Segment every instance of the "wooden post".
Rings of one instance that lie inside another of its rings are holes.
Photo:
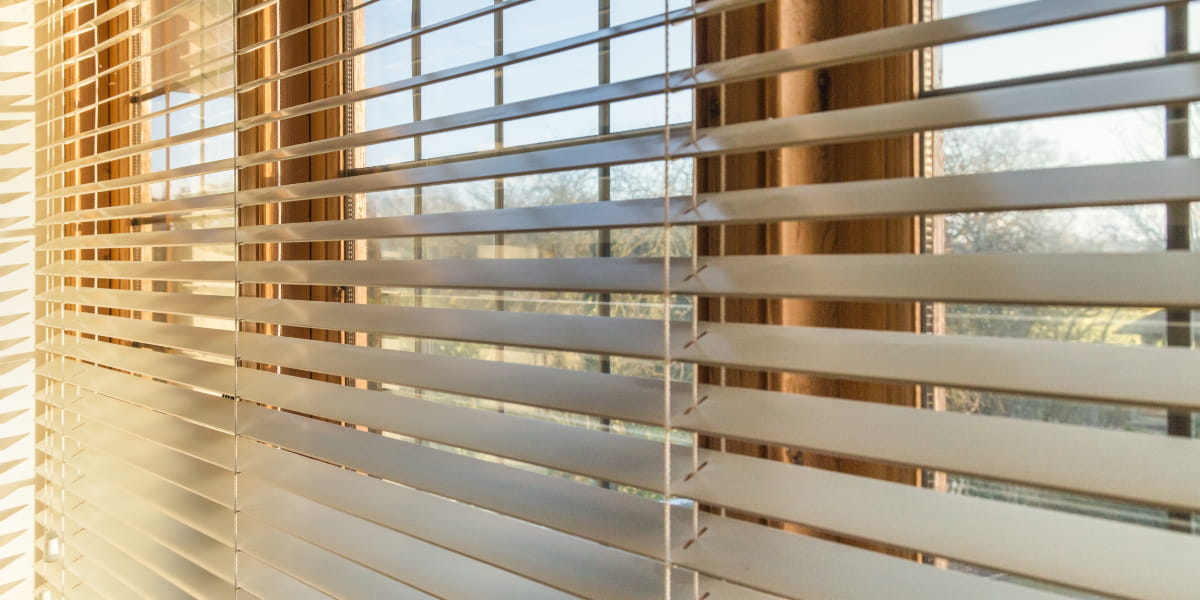
[[[912,99],[918,92],[920,70],[916,52],[896,57],[819,70],[809,70],[704,90],[696,96],[700,127],[780,117]],[[915,21],[919,14],[917,0],[887,0],[849,3],[836,0],[781,0],[727,14],[723,35],[719,16],[699,22],[696,46],[700,63],[787,47]],[[826,146],[810,146],[697,160],[697,184],[699,193],[920,175],[919,137],[914,136]],[[703,228],[698,233],[698,251],[703,255],[769,254],[778,255],[861,253],[918,253],[921,232],[916,217],[831,222],[795,222]],[[911,303],[882,304],[801,300],[726,300],[723,311],[719,302],[708,298],[699,305],[702,320],[785,325],[919,331],[918,307]],[[919,397],[916,386],[837,380],[800,374],[726,370],[726,385],[918,407]],[[918,470],[817,454],[794,449],[727,440],[725,450],[914,485],[920,483]],[[702,381],[718,381],[721,373],[716,369],[701,369]],[[705,437],[700,442],[707,447],[720,447],[720,440]],[[775,524],[794,531],[808,531],[790,524]]]
[[[269,44],[239,58],[238,78],[244,83],[336,54],[341,51],[341,29],[339,20],[333,20],[281,38],[276,44]],[[238,96],[239,118],[289,107],[340,94],[342,90],[341,64],[337,63],[281,79],[277,82],[243,92]],[[239,133],[240,152],[244,154],[342,135],[342,109],[338,107],[266,124]],[[342,158],[340,151],[249,167],[239,174],[239,189],[249,189],[336,178],[341,174]],[[286,9],[258,11],[238,23],[239,46],[245,46],[303,26],[339,11],[337,0],[308,0],[286,4]],[[242,225],[319,221],[342,218],[343,202],[340,196],[242,209],[240,217]],[[339,241],[253,246],[239,250],[240,260],[336,260],[343,258],[343,246]],[[280,285],[277,294],[282,298],[338,302],[341,298],[342,289],[332,286]],[[291,326],[263,326],[253,327],[255,331],[300,338],[341,341],[341,332]],[[244,285],[240,293],[271,298],[276,292],[271,285]],[[314,376],[308,372],[284,368],[285,373],[301,376]],[[341,382],[341,377],[321,376],[326,380]],[[254,2],[243,2],[244,9]]]

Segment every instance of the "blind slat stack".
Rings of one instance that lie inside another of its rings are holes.
[[[193,316],[162,306],[106,306],[95,298],[61,298],[57,294],[117,293],[139,298],[172,293],[200,302],[216,297],[233,302],[233,277],[202,283],[153,276],[49,275],[50,270],[92,261],[154,269],[180,260],[210,265],[233,259],[232,243],[210,237],[234,224],[234,7],[232,2],[38,2],[38,128],[40,257],[38,351],[41,497],[37,518],[46,536],[56,538],[55,555],[42,543],[39,587],[53,597],[150,598],[228,598],[235,586],[233,344],[189,355],[131,340],[126,326],[178,323],[233,332],[232,315]],[[113,235],[139,236],[136,244],[119,249],[112,245],[54,250],[65,239]],[[82,333],[83,319],[118,319],[112,336]],[[184,203],[198,210],[136,215],[136,208]],[[145,237],[185,236],[191,243],[169,247],[144,244]]]
[[[794,307],[940,304],[1197,309],[1200,256],[1186,251],[1058,253],[758,252],[739,247],[737,235],[798,223],[934,220],[945,214],[1188,203],[1200,188],[1200,164],[1193,158],[930,177],[815,177],[811,183],[735,185],[756,170],[787,169],[794,151],[886,142],[914,148],[940,130],[1200,101],[1200,64],[1189,54],[918,94],[913,81],[894,82],[906,99],[857,105],[827,96],[813,110],[748,118],[747,99],[838,68],[910,59],[926,48],[1185,4],[1166,0],[1043,0],[738,54],[738,23],[796,18],[795,1],[753,0],[648,3],[630,0],[96,1],[38,0],[38,203],[38,524],[58,554],[41,551],[38,585],[53,597],[152,598],[954,598],[1191,600],[1200,586],[1200,540],[1178,522],[1200,512],[1200,445],[1187,437],[872,402],[779,381],[838,380],[899,390],[957,388],[1187,414],[1200,408],[1199,358],[1191,349],[922,333],[912,327],[787,322]],[[937,481],[946,473],[1016,489],[1007,498],[958,493]],[[1109,505],[1171,515],[1169,528],[1110,517]],[[1057,497],[1068,509],[1024,500],[1038,494]],[[914,476],[886,478],[860,463]],[[754,319],[724,318],[748,306]]]

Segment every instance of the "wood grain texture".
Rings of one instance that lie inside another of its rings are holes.
[[[827,69],[802,71],[700,91],[697,96],[700,127],[781,117],[916,98],[920,81],[918,54],[911,54]],[[696,32],[699,63],[786,47],[916,21],[919,5],[915,0],[890,0],[848,3],[835,0],[782,0],[728,14],[723,27],[718,18],[703,19]],[[830,146],[794,147],[773,151],[697,160],[698,192],[774,187],[919,175],[921,155],[918,135]],[[920,226],[915,217],[847,221],[801,222],[704,228],[697,234],[700,255],[872,253],[918,253]],[[916,305],[785,300],[726,300],[723,308],[716,299],[701,299],[700,316],[705,320],[800,326],[828,326],[917,332],[920,319]],[[917,387],[830,379],[790,373],[702,369],[702,380],[730,385],[917,407],[919,400]],[[920,481],[917,470],[724,439],[725,450],[914,485]],[[704,447],[719,448],[723,440],[703,438]],[[772,523],[785,529],[813,533],[792,524]]]

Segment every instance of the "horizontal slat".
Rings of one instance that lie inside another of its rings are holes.
[[[662,559],[662,505],[647,499],[427,448],[275,411],[254,411],[247,425],[247,433],[302,452],[428,491],[652,557]],[[916,600],[970,597],[973,593],[1023,600],[1050,600],[1047,594],[930,567],[826,541],[702,513],[700,522],[710,531],[687,551],[682,548],[692,530],[689,509],[679,508],[674,511],[673,528],[674,555],[681,566],[690,566],[733,579],[752,578],[756,585],[775,587],[789,597]],[[707,535],[727,535],[743,543],[733,549],[754,550],[745,554],[725,554],[721,545],[705,543]],[[774,559],[765,559],[756,552],[780,552]],[[379,500],[378,511],[394,505]],[[365,503],[373,496],[362,496]]]
[[[43,177],[69,171],[140,154],[234,132],[235,128],[233,122],[193,130],[163,137],[106,151],[69,161],[55,161],[52,167],[39,175]],[[205,102],[220,99],[216,95],[208,95],[204,98]],[[152,115],[163,119],[163,114],[156,112]],[[57,193],[52,188],[45,193]]]
[[[585,597],[596,598],[630,597],[631,590],[640,588],[652,594],[661,591],[661,566],[651,561],[588,541],[407,488],[391,484],[255,443],[242,442],[240,447],[245,476],[260,477],[274,485],[354,515]],[[587,569],[575,570],[562,568],[566,565],[587,565]],[[403,511],[388,510],[384,506],[405,506]],[[457,523],[455,528],[445,528],[442,523]]]
[[[679,446],[674,454],[672,490],[678,495],[856,537],[929,552],[998,569],[1096,591],[1111,590],[1131,598],[1186,598],[1200,573],[1190,573],[1184,565],[1200,552],[1200,539],[1169,532],[903,486],[814,469],[702,450],[702,469],[692,477],[690,450]],[[661,443],[545,423],[511,421],[506,428],[473,429],[468,434],[500,455],[535,454],[549,467],[661,491]],[[861,504],[864,497],[902,507],[906,520],[895,520],[895,512],[873,513],[873,520],[853,516],[870,509]],[[243,416],[252,432],[265,409],[256,409]],[[974,532],[964,536],[959,521],[977,519]],[[1175,569],[1168,578],[1157,574],[1163,566]],[[1062,563],[1062,556],[1072,557],[1069,566]],[[800,507],[792,499],[807,498]],[[1126,548],[1129,552],[1114,552],[1113,548]]]
[[[1167,103],[1187,102],[1200,97],[1200,64],[1193,62],[1014,86],[984,91],[927,98],[919,100],[847,109],[705,129],[693,142],[685,145],[685,153],[705,154],[770,148],[783,145],[829,143],[879,138],[928,129],[942,129]]]
[[[695,208],[690,198],[672,198],[667,220],[676,226],[733,224],[808,219],[818,220],[943,213],[1140,204],[1192,200],[1200,186],[1200,160],[1182,158],[1158,162],[950,176],[925,179],[906,178],[797,186],[698,195]],[[244,243],[284,242],[552,231],[583,229],[662,226],[664,215],[662,197],[634,200],[331,221],[252,226],[239,229],[237,238]],[[75,243],[73,238],[63,238],[62,244]]]
[[[156,292],[101,288],[89,288],[70,286],[54,288],[37,296],[37,300],[67,304],[101,306],[134,310],[172,314],[182,314],[233,319],[235,312],[237,299],[232,296],[180,293]]]
[[[748,79],[780,73],[781,63],[789,70],[819,68],[892,55],[900,52],[1061,23],[1092,18],[1172,3],[1159,1],[1104,0],[1084,2],[1065,2],[1053,0],[1026,2],[958,16],[836,37],[780,50],[751,54],[698,68],[697,78],[703,81],[722,81],[731,76]]]
[[[162,513],[137,495],[112,489],[99,489],[86,476],[72,481],[66,493],[72,506],[76,507],[84,502],[131,527],[228,582],[232,583],[234,552],[232,547],[216,540],[173,518]]]
[[[249,516],[426,592],[441,598],[466,598],[489,597],[543,599],[567,599],[576,597],[409,536],[382,528],[329,507],[296,496],[247,477],[241,483],[240,511]],[[661,585],[639,592],[627,587],[617,598],[645,597],[648,590],[655,595],[661,592]]]
[[[72,338],[64,342],[60,336],[54,343],[43,343],[38,345],[39,350],[98,363],[177,383],[204,388],[232,396],[234,392],[232,366],[215,363],[192,358],[86,339]]]
[[[94,535],[124,552],[135,562],[187,593],[185,597],[206,598],[216,598],[226,596],[232,591],[231,578],[225,581],[148,537],[105,514],[89,504],[73,505],[66,515],[68,522],[75,522],[89,533]]]
[[[539,149],[534,147],[462,156],[462,160],[239,192],[237,202],[242,205],[308,199],[462,181],[671,158],[684,158],[772,149],[789,146],[838,143],[880,138],[923,131],[1168,103],[1182,103],[1200,98],[1200,64],[1194,62],[1113,73],[886,104],[845,109],[700,129],[697,133],[686,127],[676,128],[665,144],[662,131],[601,141],[587,141]]]
[[[1156,203],[1195,199],[1200,177],[1196,159],[1178,158],[1157,162],[964,175],[922,179],[895,179],[823,184],[698,195],[695,209],[690,198],[673,198],[668,219],[674,225],[712,225],[806,219],[842,219],[900,215]],[[253,226],[239,229],[237,235],[241,243],[287,242],[607,228],[660,226],[663,221],[663,198],[405,216]],[[54,249],[233,243],[233,233],[229,228],[179,231],[58,237],[40,249]]]
[[[208,228],[171,231],[155,231],[147,232],[60,237],[38,247],[41,251],[81,248],[103,248],[156,247],[231,244],[234,240],[234,230],[230,228]]]
[[[812,367],[816,373],[917,381],[1000,388],[1178,406],[1192,396],[1191,382],[1169,377],[1143,389],[1129,378],[1128,363],[1121,364],[1121,358],[1161,357],[1161,364],[1147,360],[1151,364],[1180,368],[1189,373],[1196,358],[1183,349],[1129,349],[1100,346],[1062,346],[1056,343],[960,337],[938,339],[910,334],[797,327],[789,332],[798,339],[812,336],[803,347],[822,349],[814,353]],[[662,422],[654,407],[662,392],[660,380],[417,353],[401,352],[295,339],[242,334],[241,351],[244,358],[260,362],[458,394],[644,422]],[[1060,352],[1074,352],[1082,373],[1095,373],[1086,380],[1064,381],[1055,374],[1069,371],[1070,362],[1063,362]],[[863,356],[879,356],[872,372],[825,368],[840,363],[864,365]],[[1120,369],[1102,372],[1086,366],[1093,360],[1120,365]],[[673,394],[680,398],[690,397],[686,384],[678,384]],[[896,369],[911,363],[921,370],[915,374]],[[959,363],[971,363],[970,369],[955,369]],[[1136,395],[1131,398],[1113,394],[1127,391]],[[561,389],[577,390],[565,398]],[[1022,361],[1044,361],[1035,367]],[[1115,391],[1104,386],[1121,384]]]
[[[38,221],[38,225],[62,224],[85,221],[155,216],[166,214],[199,212],[233,208],[234,193],[219,194],[187,197],[160,201],[68,211],[55,212]]]
[[[129,465],[143,470],[222,505],[232,507],[234,493],[233,474],[228,471],[149,442],[96,422],[87,422],[71,430],[68,436],[80,442],[87,452],[98,452],[118,459]],[[93,473],[98,477],[105,477],[106,473]]]
[[[1200,305],[1200,280],[1191,276],[1200,265],[1200,255],[1186,251],[1137,254],[1023,254],[911,255],[885,254],[782,256],[736,256],[701,258],[701,270],[693,275],[690,259],[672,259],[669,275],[670,293],[743,297],[790,297],[866,301],[917,301],[1189,307]],[[239,276],[244,281],[287,284],[385,286],[588,292],[662,293],[665,287],[662,258],[574,258],[570,259],[466,259],[372,261],[301,261],[249,262],[239,265]],[[1108,273],[1107,277],[1095,278],[1097,272]]]
[[[234,158],[223,159],[154,172],[140,173],[117,178],[86,183],[47,191],[43,198],[67,196],[113,190],[138,185],[145,185],[225,171],[231,171],[237,166]]]
[[[75,261],[54,263],[42,267],[37,271],[41,275],[54,275],[97,278],[153,279],[169,281],[209,281],[230,282],[234,280],[235,266],[233,262],[223,261]]]
[[[731,324],[705,324],[706,335],[690,346],[690,336],[677,330],[671,341],[680,361],[781,370],[796,370],[814,374],[859,379],[926,383],[1127,403],[1196,408],[1197,382],[1177,375],[1198,368],[1200,355],[1187,349],[1139,347],[950,335],[936,336],[840,328],[779,327]]]
[[[136,557],[86,530],[81,530],[71,535],[69,552],[77,552],[87,557],[91,561],[101,564],[115,577],[137,592],[139,597],[148,600],[194,600],[192,596],[148,568]]]
[[[1190,535],[982,499],[965,497],[806,467],[703,450],[699,458],[706,466],[694,477],[685,480],[686,473],[679,473],[672,484],[675,493],[848,535],[928,551],[943,556],[1127,599],[1188,600],[1200,586],[1200,571],[1190,567],[1200,553],[1200,538]],[[873,509],[887,505],[887,512]]]
[[[249,91],[257,87],[282,78],[294,76],[305,72],[377,49],[385,47],[433,33],[473,19],[496,13],[528,2],[531,0],[502,0],[471,10],[459,12],[450,17],[425,25],[411,29],[369,44],[361,44],[348,51],[317,59],[309,60],[293,68],[267,75],[243,84],[243,89]],[[244,54],[262,44],[256,43],[239,49],[238,54]]]
[[[118,338],[142,343],[193,350],[219,356],[233,357],[236,343],[236,335],[234,331],[184,325],[177,325],[148,320],[95,314],[59,311],[37,320],[37,324],[44,327],[85,332],[100,336]]]
[[[1112,401],[1191,407],[1200,388],[1174,375],[1200,368],[1200,355],[1187,350],[961,336],[919,336],[908,333],[810,327],[789,327],[698,322],[702,337],[694,341],[690,323],[676,321],[670,331],[670,354],[674,360],[710,365],[801,372],[841,377],[937,384]],[[485,311],[243,298],[241,318],[247,321],[461,341],[657,359],[665,355],[661,321],[516,312]],[[433,365],[443,359],[413,357]],[[324,346],[311,346],[316,353]]]
[[[257,115],[246,117],[238,121],[238,129],[246,129],[279,120],[294,117],[419,87],[508,66],[630,34],[655,28],[663,25],[759,4],[765,0],[711,0],[704,3],[677,9],[665,14],[647,17],[549,42],[545,44],[413,76],[405,79],[351,91],[338,95],[320,99]],[[298,69],[307,69],[341,60],[336,56],[324,60],[310,61]],[[251,90],[260,82],[251,80],[240,89]]]
[[[656,404],[661,405],[662,381],[658,379],[626,377],[595,372],[576,371],[377,349],[262,336],[243,338],[240,350],[244,359],[269,364],[281,362],[294,368],[338,373],[348,377],[416,387],[470,396],[515,402],[601,416],[641,415],[638,421],[652,420]],[[240,391],[245,391],[251,374],[242,369],[239,373]],[[570,389],[573,393],[564,395],[561,391]]]
[[[722,296],[797,297],[833,299],[906,301],[917,300],[1004,303],[1191,307],[1200,304],[1200,283],[1190,276],[1200,262],[1199,256],[1185,251],[1139,254],[1018,255],[992,254],[907,256],[903,254],[717,257],[703,259],[703,270],[692,277],[690,259],[673,259],[669,290],[674,293]],[[240,281],[318,285],[349,285],[654,293],[663,291],[663,260],[651,258],[579,258],[571,259],[447,259],[432,261],[316,261],[245,262],[237,266]],[[170,280],[233,280],[234,263],[219,261],[173,262],[81,261],[43,266],[41,275]],[[1097,280],[1095,272],[1107,272],[1113,276]]]
[[[172,416],[147,409],[85,390],[80,390],[69,396],[66,392],[60,396],[66,409],[80,416],[82,421],[103,423],[164,447],[231,471],[234,466],[233,438],[229,434],[190,423]]]
[[[379,573],[282,532],[249,515],[240,518],[239,542],[241,551],[290,576],[332,597],[350,600],[384,598],[403,600],[429,600],[435,597],[402,584]]]
[[[583,90],[467,112],[450,118],[435,119],[352,135],[342,139],[307,143],[247,156],[248,164],[306,155],[486,123],[632,98],[661,91],[663,79],[675,91],[745,80],[795,70],[827,67],[929,46],[1162,4],[1158,2],[1112,0],[1104,2],[1070,5],[1059,2],[1042,2],[999,9],[947,19],[862,33],[699,66],[695,69],[609,84]],[[367,89],[275,113],[273,117],[293,116],[332,106],[487,69],[499,61],[506,65],[517,55],[486,60]],[[593,37],[597,34],[584,34],[580,38]],[[553,44],[540,49],[554,48]]]
[[[931,412],[815,397],[704,385],[697,392],[706,400],[692,411],[684,385],[675,386],[673,427],[848,456],[971,474],[1155,504],[1200,510],[1200,491],[1189,483],[1200,476],[1200,447],[1190,440],[967,415]],[[241,393],[248,398],[308,414],[494,453],[497,449],[477,447],[473,432],[503,431],[506,419],[489,413],[266,372],[245,370],[240,377]],[[650,411],[628,414],[605,404],[591,407],[589,412],[652,424],[662,423],[660,412]],[[644,392],[628,399],[655,407],[654,390],[647,384]],[[1102,454],[1114,457],[1099,465],[1094,457]],[[508,376],[519,381],[532,381],[536,376]],[[516,457],[538,463],[532,454]]]
[[[1200,510],[1200,491],[1192,483],[1200,474],[1200,451],[1193,440],[993,417],[940,412],[764,391],[701,385],[698,393],[706,400],[689,413],[687,402],[681,402],[671,424],[681,429],[839,455],[939,469],[1117,498],[1137,502]]]
[[[1100,16],[1163,4],[1141,0],[1108,0],[1092,3],[1070,3],[1048,0],[922,23],[894,27],[808,43],[798,46],[699,65],[695,68],[612,83],[574,91],[515,102],[333,138],[297,144],[245,155],[240,164],[249,165],[304,156],[421,135],[640,97],[662,92],[664,78],[670,91],[680,91],[768,76],[794,70],[823,68],[940,44],[1058,23],[1074,19]]]
[[[106,600],[131,600],[144,597],[116,576],[106,568],[99,565],[90,557],[75,557],[68,571],[68,579],[74,578],[79,580],[85,586],[83,589],[97,594]]]
[[[91,365],[77,362],[47,364],[38,369],[38,374],[51,379],[90,390],[99,394],[137,404],[147,408],[170,414],[214,428],[229,432],[233,432],[234,416],[234,407],[231,401],[221,397]]]
[[[82,474],[103,474],[95,477],[84,477],[76,487],[72,482],[74,492],[99,502],[112,503],[110,494],[115,494],[119,497],[134,496],[139,498],[153,510],[168,516],[197,530],[231,548],[234,543],[234,517],[231,508],[219,504],[139,468],[133,468],[117,459],[90,452],[82,452],[71,456],[69,467]]]
[[[366,405],[359,399],[356,411],[332,411],[357,417],[374,416],[368,421],[349,421],[355,425],[377,428],[407,436],[539,465],[603,480],[616,481],[651,489],[661,488],[661,473],[655,480],[654,469],[661,468],[661,443],[488,411],[448,406],[435,403],[397,397],[396,401],[400,408],[386,413],[369,415],[375,406]],[[279,396],[280,408],[292,411],[312,411],[314,397],[298,400]],[[278,379],[263,377],[247,382],[247,391],[256,394],[249,399],[261,401],[267,387],[260,383]],[[257,408],[245,407],[241,415],[243,423],[252,425],[258,419],[273,418]],[[388,397],[375,395],[376,401],[385,402]],[[321,415],[327,411],[313,412]]]
[[[332,600],[333,596],[322,593],[262,562],[250,554],[240,553],[238,559],[239,585],[261,599],[286,598],[293,600]]]

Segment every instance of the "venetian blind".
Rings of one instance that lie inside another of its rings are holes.
[[[151,1],[38,1],[39,301],[39,586],[57,598],[254,598],[1069,598],[1191,599],[1200,587],[1200,539],[1178,526],[1200,508],[1200,453],[1194,439],[922,408],[917,386],[948,386],[1189,413],[1199,407],[1192,350],[920,333],[916,303],[1195,308],[1200,298],[1197,255],[1186,252],[917,254],[918,219],[951,213],[1189,202],[1200,188],[1196,160],[1183,156],[1125,164],[919,178],[923,155],[936,162],[936,130],[1137,107],[1178,105],[1200,99],[1200,69],[1184,46],[1154,60],[920,93],[919,53],[946,44],[1169,5],[1175,16],[1186,3],[1142,0],[1043,0],[924,22],[912,3],[890,3],[878,28],[793,40],[781,24],[838,18],[830,3],[739,0],[658,3],[615,0],[157,2]],[[931,476],[942,472],[1167,512],[1173,528],[1125,522],[1094,513],[953,493]],[[782,224],[875,223],[897,242],[852,252],[779,252]],[[799,173],[797,166],[826,150],[882,166],[873,179]],[[793,320],[790,311],[870,311],[887,306],[888,322]],[[857,72],[880,96],[840,97],[837,77]],[[823,393],[822,380],[848,380],[845,394]],[[752,235],[767,238],[760,249],[739,246]]]

